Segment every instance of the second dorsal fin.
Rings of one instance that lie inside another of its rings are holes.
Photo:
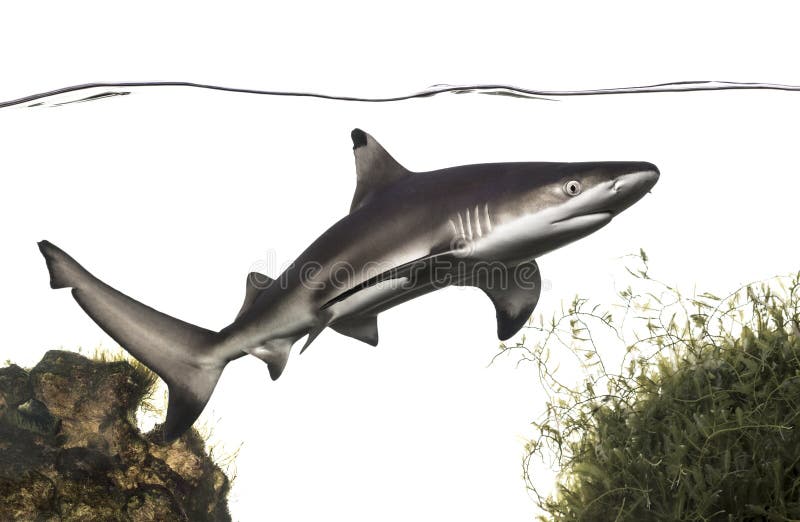
[[[246,279],[246,286],[245,297],[241,308],[235,319],[239,319],[254,304],[261,292],[275,281],[267,275],[256,272],[250,272]]]
[[[350,211],[354,211],[361,206],[377,191],[397,180],[412,173],[401,165],[371,136],[360,129],[354,129],[351,133],[356,166],[357,184]]]

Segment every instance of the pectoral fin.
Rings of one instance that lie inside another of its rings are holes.
[[[532,260],[509,269],[503,275],[501,271],[495,271],[487,277],[480,278],[472,284],[485,292],[495,306],[497,321],[497,332],[499,340],[506,340],[513,336],[523,327],[530,317],[538,302],[541,290],[541,280],[539,268],[536,262]]]

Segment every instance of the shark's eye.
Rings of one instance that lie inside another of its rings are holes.
[[[581,185],[579,181],[575,180],[571,180],[566,183],[563,188],[565,193],[570,196],[576,196],[581,193]]]

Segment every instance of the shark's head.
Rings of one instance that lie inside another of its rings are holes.
[[[546,188],[549,193],[546,197],[551,201],[552,205],[546,214],[550,231],[548,235],[557,247],[592,233],[610,222],[612,218],[631,206],[651,190],[658,180],[660,175],[658,168],[653,164],[646,162],[599,162],[595,163],[567,163],[560,170],[560,179],[556,179]]]
[[[534,251],[539,255],[586,236],[605,226],[617,215],[635,203],[651,190],[659,178],[659,171],[655,165],[645,162],[593,162],[589,163],[533,164],[521,169],[528,172],[517,172],[520,180],[517,196],[507,200],[511,207],[509,214],[518,216],[513,219],[516,241],[526,245],[519,253]]]
[[[598,163],[569,163],[564,165],[546,189],[549,194],[544,195],[550,202],[550,223],[554,230],[561,230],[565,232],[586,228],[595,229],[606,224],[615,216],[634,204],[653,188],[660,176],[658,168],[653,164],[645,162],[600,162]]]

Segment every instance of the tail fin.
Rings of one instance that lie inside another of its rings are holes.
[[[161,377],[167,383],[169,390],[167,417],[163,429],[166,442],[174,440],[190,427],[201,413],[210,397],[227,361],[214,352],[213,348],[218,344],[218,334],[163,314],[119,292],[93,276],[65,252],[46,240],[38,244],[47,264],[52,288],[71,287],[73,296],[86,313],[107,333],[132,355]]]

